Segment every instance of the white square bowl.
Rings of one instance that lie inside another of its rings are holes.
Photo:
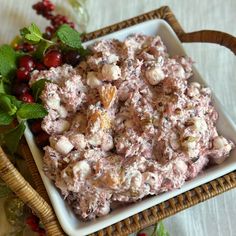
[[[51,201],[51,202],[61,226],[66,233],[71,236],[80,236],[89,234],[99,230],[115,223],[173,197],[228,173],[236,169],[236,150],[234,149],[231,153],[229,158],[225,160],[225,162],[220,165],[212,167],[206,170],[194,179],[187,182],[179,189],[164,193],[157,196],[153,196],[146,198],[143,200],[115,210],[106,216],[87,222],[83,222],[77,219],[69,206],[63,199],[57,188],[54,185],[45,175],[42,169],[42,160],[43,154],[36,145],[32,133],[27,126],[25,133],[26,139],[35,161]],[[154,36],[159,35],[167,47],[169,55],[186,55],[181,43],[172,28],[163,20],[156,19],[144,22],[118,31],[88,42],[84,43],[84,46],[89,45],[99,39],[103,39],[116,38],[123,41],[128,35],[135,33],[141,33]],[[213,94],[213,102],[219,114],[219,119],[217,123],[217,127],[219,132],[236,143],[236,126],[227,115],[219,101]],[[194,76],[193,80],[197,81],[206,86],[206,84],[195,68],[193,68]]]

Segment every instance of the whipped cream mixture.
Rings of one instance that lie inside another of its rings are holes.
[[[90,47],[92,53],[75,68],[65,64],[63,66],[43,71],[34,71],[30,82],[31,86],[36,80],[45,79],[52,81],[47,83],[41,95],[41,99],[48,112],[42,123],[43,130],[50,134],[50,146],[44,147],[45,153],[43,158],[45,174],[52,180],[78,216],[85,220],[91,219],[108,214],[115,203],[124,203],[137,201],[148,195],[156,195],[173,189],[180,188],[186,181],[196,177],[208,164],[220,164],[227,158],[234,145],[231,141],[218,134],[215,126],[218,115],[211,101],[211,92],[209,88],[204,88],[199,83],[191,81],[192,73],[192,61],[189,57],[178,56],[170,57],[164,44],[159,36],[131,35],[122,42],[114,39],[98,41]]]

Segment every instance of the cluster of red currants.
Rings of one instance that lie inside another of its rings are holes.
[[[28,83],[28,82],[30,78],[30,72],[36,68],[36,64],[33,58],[29,55],[23,55],[19,60],[18,68],[16,74],[17,79],[16,80],[13,87],[13,92],[18,98],[24,102],[29,103],[35,102],[33,97],[30,93],[30,89]]]
[[[51,67],[56,67],[60,66],[63,62],[70,64],[78,63],[79,55],[76,51],[71,51],[65,54],[62,59],[62,54],[59,50],[53,49],[54,50],[50,50],[44,55],[43,59],[43,63],[39,62],[36,62],[32,56],[30,55],[26,55],[22,56],[19,60],[18,68],[16,74],[17,79],[15,84],[13,88],[13,93],[22,101],[30,103],[34,101],[32,96],[29,92],[29,89],[28,82],[30,79],[30,73],[35,69],[40,70],[44,70]]]
[[[18,68],[16,74],[17,79],[15,85],[14,83],[13,92],[20,100],[29,103],[35,102],[32,96],[29,91],[28,81],[30,80],[30,75],[31,71],[35,69],[40,70],[44,70],[51,67],[57,67],[61,65],[62,63],[66,63],[74,66],[74,65],[78,64],[79,60],[80,60],[80,56],[78,52],[72,50],[67,52],[62,55],[62,54],[59,49],[53,49],[47,51],[43,58],[43,63],[39,62],[36,62],[33,57],[29,55],[25,55],[20,58],[19,61]]]
[[[44,64],[35,61],[33,57],[30,55],[26,55],[22,56],[19,60],[18,68],[16,74],[16,81],[13,87],[13,92],[18,98],[24,102],[29,103],[35,102],[33,97],[30,93],[30,89],[28,83],[30,79],[30,73],[35,69],[39,70],[43,70],[53,66],[55,67],[60,65],[61,63],[61,55],[59,52],[55,51],[51,51],[46,54],[45,55],[43,60]]]
[[[68,50],[65,52],[61,52],[60,48],[49,48],[44,55],[40,62],[34,59],[32,55],[35,50],[35,46],[27,42],[23,42],[22,44],[17,45],[16,49],[27,53],[29,54],[24,55],[19,59],[18,68],[16,74],[16,78],[15,82],[13,86],[13,94],[19,99],[24,102],[29,103],[33,103],[34,99],[31,93],[30,88],[28,84],[30,79],[30,75],[33,70],[45,70],[52,67],[57,67],[65,63],[73,66],[77,65],[80,61],[80,55],[77,51],[73,50]],[[58,15],[54,15],[53,12],[56,6],[48,0],[43,0],[33,5],[33,7],[37,13],[43,16],[50,21],[53,26],[50,31],[52,33],[62,24],[68,24],[72,27],[74,27],[74,23],[69,21],[66,16]],[[30,127],[36,138],[35,139],[38,146],[40,147],[47,146],[49,135],[41,129],[41,120],[35,120],[30,123]]]
[[[46,233],[44,229],[39,226],[39,218],[34,215],[29,216],[26,220],[26,223],[32,231],[38,233],[39,236],[46,236]]]
[[[18,68],[16,74],[16,80],[13,87],[13,92],[15,96],[16,96],[22,101],[26,103],[33,103],[34,99],[30,91],[30,87],[29,87],[28,83],[30,79],[30,73],[35,69],[40,70],[44,70],[51,67],[56,67],[61,65],[62,63],[62,57],[61,53],[57,50],[51,50],[46,53],[43,59],[43,63],[38,62],[30,55],[26,55],[22,56],[19,60]],[[39,147],[43,147],[43,146],[47,145],[49,136],[46,132],[42,131],[41,126],[41,120],[34,120],[30,126],[33,133],[35,134],[36,138],[36,142]]]
[[[34,52],[36,48],[35,47],[35,46],[27,42],[22,42],[24,43],[18,44],[15,46],[15,50],[20,51],[26,52],[27,54],[27,52],[30,53]]]
[[[58,14],[54,14],[55,6],[50,0],[43,0],[33,5],[33,9],[35,10],[38,15],[41,15],[45,18],[50,21],[51,25],[46,28],[45,36],[50,39],[55,31],[63,24],[67,24],[73,28],[75,28],[75,24],[71,21],[65,16]]]

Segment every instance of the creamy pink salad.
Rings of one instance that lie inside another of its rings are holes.
[[[42,123],[42,127],[50,136],[50,146],[44,147],[45,153],[43,158],[45,174],[53,181],[78,216],[84,220],[88,220],[108,214],[111,210],[114,204],[133,202],[141,199],[149,195],[156,195],[173,189],[180,188],[185,182],[197,176],[208,164],[220,164],[226,159],[234,146],[231,141],[218,134],[215,126],[218,115],[211,101],[211,92],[209,88],[202,87],[199,83],[191,81],[192,73],[192,61],[189,57],[178,56],[170,57],[164,44],[159,36],[131,35],[122,42],[114,39],[98,41],[90,47],[92,54],[75,68],[66,64],[62,66],[44,71],[34,71],[30,82],[31,86],[37,80],[46,79],[52,82],[47,82],[41,95],[41,99],[48,112]]]

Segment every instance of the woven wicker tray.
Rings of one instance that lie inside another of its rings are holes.
[[[158,221],[206,200],[231,189],[236,187],[236,170],[230,173],[198,187],[177,196],[137,214],[99,231],[91,235],[105,236],[106,235],[126,235],[139,230],[153,224]],[[19,150],[26,161],[33,178],[35,185],[35,189],[27,182],[15,168],[9,160],[0,146],[0,176],[21,199],[32,208],[32,209],[41,219],[49,236],[65,235],[58,222],[37,169],[32,156],[25,140],[23,138]],[[161,8],[113,25],[85,35],[83,39],[85,41],[90,40],[127,27],[152,19],[162,19],[168,22],[179,38],[181,42],[204,42],[215,43],[227,47],[236,55],[236,38],[228,34],[221,32],[207,30],[189,33],[185,33],[173,14],[167,6]]]

